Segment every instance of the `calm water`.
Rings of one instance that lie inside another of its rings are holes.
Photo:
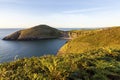
[[[9,34],[14,32],[20,29],[0,29],[0,63],[3,62],[11,61],[14,60],[15,56],[17,58],[29,57],[34,56],[40,56],[48,54],[54,54],[52,55],[56,54],[59,49],[66,41],[67,40],[57,39],[50,39],[46,40],[32,41],[6,41],[2,40],[2,38]]]

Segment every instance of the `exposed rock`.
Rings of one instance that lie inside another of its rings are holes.
[[[19,36],[21,33],[21,31],[16,31],[18,32],[15,32],[9,35],[2,39],[5,40],[17,40]]]

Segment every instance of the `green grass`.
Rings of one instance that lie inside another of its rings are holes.
[[[40,39],[53,38],[57,38],[61,37],[62,33],[62,31],[51,27],[47,25],[40,25],[30,28],[21,30],[13,33],[9,35],[2,39],[7,40],[36,40]]]
[[[70,31],[71,37],[73,37],[73,39],[69,41],[60,49],[58,54],[60,54],[65,53],[63,54],[70,53],[79,53],[84,52],[95,49],[102,48],[111,48],[115,49],[113,48],[117,49],[116,48],[120,49],[120,27],[111,27],[113,28],[108,28],[93,30],[83,30],[71,31],[71,33]],[[73,35],[72,33],[73,31]]]
[[[73,54],[57,56],[47,55],[49,56],[35,57],[29,58],[19,59],[15,61],[1,64],[0,67],[0,80],[119,80],[120,78],[120,50],[114,49],[99,49],[97,50],[93,50],[88,52],[77,54]]]
[[[21,33],[19,37],[21,40],[21,38],[25,38],[28,37],[26,38],[32,37],[30,38],[43,37],[60,37],[61,33],[60,34],[61,31],[46,25],[39,25],[28,29],[22,30],[21,29]]]

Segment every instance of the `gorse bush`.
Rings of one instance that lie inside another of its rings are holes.
[[[65,55],[54,56],[50,55],[40,57],[36,57],[19,59],[15,61],[6,63],[2,63],[0,66],[0,80],[120,80],[120,50],[114,49],[107,49],[99,48],[101,49],[93,50],[91,51],[78,54],[72,53],[68,55],[65,54]]]

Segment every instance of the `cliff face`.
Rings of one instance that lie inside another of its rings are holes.
[[[21,31],[16,31],[18,32],[15,32],[3,38],[3,40],[17,40],[19,36],[21,33]]]
[[[62,31],[56,29],[46,25],[38,25],[40,26],[36,26],[28,29],[21,30],[9,35],[2,39],[5,40],[34,40],[43,39],[54,38],[58,38],[62,36]]]
[[[69,34],[70,38],[71,37],[73,38],[70,40],[62,47],[61,48],[58,52],[58,54],[62,54],[73,53],[78,53],[85,52],[101,48],[105,48],[109,49],[107,48],[111,49],[115,48],[116,49],[120,49],[120,27],[114,27],[112,28],[97,29],[95,30],[84,30],[80,31],[82,30],[71,31]]]

